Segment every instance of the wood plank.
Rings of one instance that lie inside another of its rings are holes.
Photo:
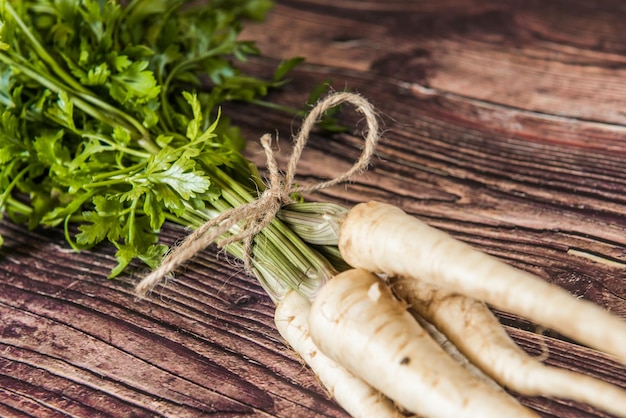
[[[50,408],[69,412],[73,409],[63,405],[68,397],[78,404],[93,402],[100,412],[108,413],[118,408],[124,416],[149,416],[156,414],[171,416],[194,416],[217,413],[221,416],[273,415],[279,416],[339,415],[339,409],[326,399],[312,376],[305,374],[302,364],[283,344],[273,327],[271,302],[252,279],[240,274],[240,269],[209,253],[188,267],[196,273],[170,283],[146,301],[135,301],[130,280],[124,282],[106,280],[109,269],[115,265],[113,251],[106,247],[95,253],[76,254],[66,249],[63,236],[57,231],[26,232],[22,228],[3,224],[2,233],[7,237],[0,292],[0,317],[4,318],[2,329],[2,377],[21,382],[8,387],[27,396],[20,400],[28,404],[32,395],[40,390]],[[165,239],[184,233],[182,229],[170,227],[165,233]],[[66,386],[77,387],[72,392]]]

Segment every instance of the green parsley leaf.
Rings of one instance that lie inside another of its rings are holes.
[[[210,184],[210,180],[205,176],[203,172],[193,170],[195,163],[190,160],[183,159],[177,161],[166,170],[154,173],[150,177],[151,183],[160,183],[169,185],[174,190],[184,199],[187,200],[205,192],[209,189]]]
[[[112,97],[119,102],[123,104],[128,102],[135,103],[144,103],[157,97],[160,91],[160,87],[156,85],[156,80],[152,72],[146,69],[149,64],[147,61],[138,61],[131,64],[118,74],[111,76],[111,84],[109,90]]]

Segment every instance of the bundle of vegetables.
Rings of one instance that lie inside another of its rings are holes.
[[[334,397],[353,416],[402,416],[409,412],[428,417],[470,417],[534,416],[501,387],[525,394],[559,396],[588,403],[619,416],[626,416],[626,391],[590,377],[545,366],[523,353],[507,335],[484,303],[528,318],[612,355],[626,364],[626,323],[590,303],[578,300],[563,290],[479,252],[387,204],[373,202],[346,209],[332,204],[298,203],[297,193],[331,185],[366,167],[379,135],[374,110],[362,97],[344,93],[322,100],[307,119],[296,141],[294,162],[303,149],[308,131],[325,109],[344,101],[355,104],[369,124],[366,148],[360,162],[340,179],[312,187],[293,186],[293,164],[281,178],[271,153],[270,139],[264,139],[272,180],[266,186],[255,167],[241,155],[241,139],[216,108],[225,100],[258,101],[268,88],[279,83],[295,60],[280,66],[274,80],[266,82],[240,74],[230,61],[257,52],[251,44],[236,40],[242,18],[262,18],[270,3],[262,0],[214,1],[188,6],[173,0],[132,0],[125,6],[106,0],[0,0],[0,209],[13,220],[33,226],[64,226],[69,244],[80,250],[108,240],[116,246],[118,263],[111,275],[119,275],[135,257],[156,268],[167,249],[156,240],[166,219],[195,229],[181,258],[179,249],[169,254],[144,291],[194,253],[217,239],[255,275],[277,304],[275,322],[282,335],[307,362]],[[78,233],[72,237],[70,225],[78,222]]]

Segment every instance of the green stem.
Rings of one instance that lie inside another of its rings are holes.
[[[302,280],[307,272],[315,270],[309,263],[303,268],[301,263],[294,263],[294,253],[276,245],[275,236],[265,239],[257,240],[253,250],[252,262],[252,272],[265,290],[275,302],[280,301],[288,289],[296,289],[308,297],[317,291],[320,281]],[[190,226],[195,229],[221,213],[234,207],[222,198],[217,201],[213,202],[215,209],[196,210],[187,203],[185,212],[179,217],[167,213],[165,218],[183,226]],[[226,246],[225,250],[233,256],[241,260],[245,258],[243,244],[236,242]],[[315,276],[329,276],[334,273],[331,266],[322,262],[321,273]],[[286,238],[277,238],[279,243]],[[239,232],[234,229],[231,233]]]
[[[141,162],[130,167],[127,167],[116,170],[110,172],[98,174],[92,177],[94,184],[97,180],[98,182],[104,179],[108,179],[110,178],[123,176],[137,171],[145,167],[145,162]]]
[[[143,152],[139,150],[132,149],[121,145],[102,135],[98,134],[93,134],[82,132],[81,134],[83,137],[96,139],[100,141],[105,143],[110,146],[115,150],[143,159],[148,159],[150,156],[159,151],[159,149],[155,150],[155,152]]]
[[[117,185],[121,183],[127,182],[126,177],[122,175],[121,175],[116,178],[111,178],[107,180],[100,181],[87,184],[86,184],[82,187],[87,190],[95,190],[99,188],[112,186]]]
[[[334,275],[335,270],[329,262],[316,251],[305,243],[289,228],[278,219],[276,219],[260,232],[279,253],[288,255],[289,264],[296,269],[297,274],[281,274],[286,282],[294,289],[307,297],[311,297],[322,285]],[[233,180],[217,167],[211,170],[211,176],[222,191],[222,196],[228,207],[218,200],[214,205],[218,211],[222,212],[231,207],[235,207],[250,202],[255,199],[243,186]],[[264,240],[257,237],[254,242],[262,245]],[[282,269],[289,271],[284,265]]]
[[[139,200],[135,199],[133,202],[130,209],[130,215],[127,223],[128,225],[128,244],[133,244],[135,240],[136,230],[136,226],[135,222],[137,203],[138,205]]]
[[[10,196],[13,189],[28,171],[30,167],[26,166],[18,173],[8,185],[4,191],[0,196],[0,210],[4,207],[6,201]],[[7,168],[7,173],[11,170],[13,165],[18,163],[20,160],[16,160],[11,163],[11,167]]]
[[[69,230],[69,224],[73,215],[69,214],[65,217],[64,222],[64,235],[66,240],[72,248],[76,251],[80,251],[80,249],[76,243],[72,240],[71,234]]]
[[[23,214],[24,215],[29,215],[32,213],[33,209],[29,206],[18,200],[10,196],[9,196],[4,203],[5,203],[6,207],[8,207],[19,213]]]

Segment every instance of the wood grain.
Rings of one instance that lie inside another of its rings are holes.
[[[622,31],[626,12],[619,1],[574,2],[455,1],[280,0],[266,23],[249,26],[244,35],[255,40],[265,56],[243,64],[257,74],[269,74],[280,59],[302,54],[308,62],[292,74],[292,82],[271,96],[278,103],[301,107],[313,87],[330,79],[331,88],[356,90],[371,99],[380,111],[385,133],[372,169],[347,186],[326,190],[310,198],[347,204],[374,199],[389,201],[483,250],[596,303],[626,319],[626,134],[625,95],[626,41]],[[105,279],[115,262],[111,247],[77,254],[69,249],[60,230],[28,230],[5,221],[0,222],[0,232],[7,240],[0,252],[0,416],[271,416],[284,417],[345,416],[293,353],[286,348],[272,325],[273,303],[242,269],[211,248],[187,266],[181,274],[146,300],[135,301],[131,286],[144,271],[138,268],[120,280]],[[549,352],[548,363],[594,375],[626,388],[626,368],[597,352],[572,343],[549,331],[539,336],[535,324],[498,311],[512,336],[526,351],[537,355],[545,344]],[[313,134],[298,170],[300,183],[331,177],[346,169],[360,152],[359,129],[340,135]],[[289,157],[289,135],[299,123],[284,113],[234,103],[225,109],[251,141],[246,155],[263,167],[263,157],[255,140],[264,133],[280,131],[280,162]],[[520,398],[544,417],[604,417],[608,415],[580,404],[546,398]],[[185,231],[169,224],[162,237],[169,244],[184,236]],[[340,120],[350,126],[360,121],[346,109]]]

